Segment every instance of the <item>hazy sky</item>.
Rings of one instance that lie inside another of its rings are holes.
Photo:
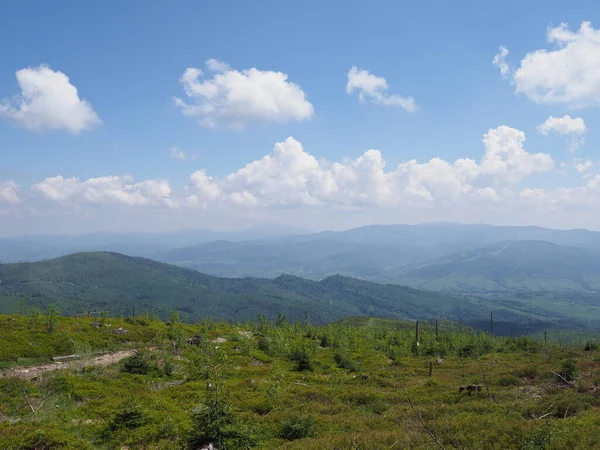
[[[508,1],[497,3],[474,1],[222,1],[24,1],[0,3],[2,17],[0,62],[0,235],[20,233],[150,230],[189,228],[236,228],[263,223],[289,224],[312,228],[346,228],[371,223],[443,221],[600,228],[600,5],[595,1]]]

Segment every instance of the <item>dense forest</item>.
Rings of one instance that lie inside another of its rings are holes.
[[[63,314],[71,315],[103,310],[113,316],[123,316],[151,311],[165,320],[171,310],[176,309],[185,322],[199,321],[206,317],[234,321],[254,320],[260,312],[274,318],[280,313],[293,320],[310,319],[312,323],[323,324],[348,316],[363,315],[417,320],[444,318],[487,329],[487,319],[493,310],[497,323],[497,331],[509,334],[522,334],[553,329],[568,330],[600,330],[600,308],[595,295],[578,293],[568,296],[549,293],[520,294],[512,297],[501,297],[453,295],[420,290],[393,284],[381,284],[335,275],[320,281],[309,280],[289,275],[282,275],[274,279],[244,278],[219,278],[176,266],[142,258],[104,252],[74,254],[46,261],[0,265],[0,313],[22,313],[31,308],[42,310],[55,303]]]

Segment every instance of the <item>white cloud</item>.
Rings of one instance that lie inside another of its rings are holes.
[[[219,198],[221,194],[221,190],[213,178],[206,175],[205,170],[200,170],[193,173],[190,178],[191,185],[195,192],[188,199],[194,203],[199,203],[204,200],[207,201],[212,201]]]
[[[571,31],[567,24],[562,23],[557,27],[547,29],[547,39],[550,44],[554,44],[553,48],[536,50],[525,55],[517,68],[513,70],[505,60],[508,50],[502,46],[493,61],[503,75],[510,78],[516,92],[524,95],[533,102],[545,104],[564,104],[571,107],[579,108],[600,105],[600,31],[593,28],[590,22],[582,22],[578,31]]]
[[[346,89],[347,94],[350,95],[357,89],[360,101],[370,101],[376,104],[386,106],[399,106],[409,112],[413,112],[418,108],[413,97],[405,97],[398,95],[389,95],[387,92],[389,87],[385,78],[379,77],[372,74],[366,70],[361,70],[355,66],[350,69],[347,76],[348,78]]]
[[[509,63],[505,60],[509,52],[507,48],[500,45],[498,53],[494,57],[492,61],[493,65],[499,68],[500,72],[503,77],[507,77],[511,70]]]
[[[505,126],[489,130],[484,137],[484,155],[479,163],[470,159],[458,159],[452,163],[436,158],[422,164],[412,160],[398,165],[394,170],[386,171],[386,164],[379,150],[369,150],[354,160],[331,163],[319,160],[305,151],[300,143],[291,137],[275,145],[273,152],[220,179],[207,176],[204,171],[194,172],[189,185],[193,193],[188,199],[189,203],[206,207],[215,202],[240,204],[263,207],[334,206],[362,207],[367,206],[397,206],[403,204],[428,204],[441,202],[494,201],[506,190],[513,187],[528,175],[550,171],[555,163],[549,155],[541,153],[530,154],[523,147],[525,137],[524,132]]]
[[[143,181],[134,184],[129,176],[109,176],[94,178],[82,181],[74,177],[66,178],[59,176],[47,178],[32,186],[32,190],[49,200],[53,200],[68,205],[78,205],[88,203],[96,203],[119,204],[131,206],[139,206],[162,205],[169,207],[176,206],[171,197],[172,192],[168,182],[160,179]]]
[[[565,136],[568,136],[567,145],[567,150],[571,153],[576,152],[585,142],[582,136],[588,131],[583,118],[572,118],[568,115],[566,115],[561,118],[557,118],[550,116],[543,124],[539,125],[537,129],[539,133],[546,135],[553,133]]]
[[[556,176],[561,166],[545,153],[530,152],[525,149],[525,134],[520,130],[503,125],[489,130],[483,136],[481,157],[450,160],[435,158],[425,161],[408,160],[389,168],[380,150],[371,149],[353,159],[334,161],[320,160],[304,149],[301,143],[291,137],[276,144],[270,153],[222,177],[212,176],[204,170],[193,172],[187,185],[173,190],[166,180],[150,180],[135,182],[129,177],[102,177],[83,180],[59,176],[47,178],[31,187],[34,194],[11,206],[9,217],[27,216],[26,207],[34,206],[41,216],[59,218],[61,211],[69,214],[70,220],[116,227],[116,217],[121,217],[121,227],[152,229],[160,224],[171,229],[198,226],[240,226],[240,219],[246,224],[267,221],[317,227],[336,226],[341,228],[376,222],[421,222],[434,220],[564,226],[600,226],[600,220],[595,213],[600,207],[600,174],[594,173],[595,165],[588,160],[574,159],[573,168],[581,173],[581,186],[559,187],[561,178]],[[543,188],[535,184],[544,173]],[[9,191],[13,192],[17,187],[11,182]]]
[[[21,94],[12,100],[5,99],[0,102],[0,117],[18,126],[35,131],[50,129],[63,129],[75,134],[88,129],[100,123],[100,119],[87,101],[80,98],[76,87],[70,83],[69,77],[62,72],[54,71],[46,64],[35,68],[25,68],[16,72],[17,80],[21,89]]]
[[[289,210],[303,208],[348,209],[380,208],[393,210],[409,207],[423,208],[493,204],[501,202],[518,191],[520,182],[531,174],[551,171],[555,163],[549,155],[542,153],[529,153],[524,148],[525,136],[522,131],[506,126],[500,126],[488,131],[483,138],[484,153],[480,160],[460,159],[451,162],[436,158],[426,162],[406,161],[388,170],[380,150],[370,149],[355,159],[335,162],[319,160],[305,150],[300,142],[291,137],[275,145],[272,152],[223,177],[210,176],[203,170],[194,171],[187,187],[173,192],[168,182],[161,180],[150,180],[134,183],[129,177],[107,176],[80,181],[76,178],[50,177],[32,186],[32,190],[48,200],[72,207],[88,204],[101,204],[135,206],[160,206],[172,208],[239,211],[240,206],[246,211]]]
[[[268,210],[304,208],[392,208],[476,204],[498,202],[522,180],[529,175],[550,171],[554,163],[550,156],[542,153],[529,153],[524,148],[525,134],[521,131],[504,125],[487,131],[483,138],[484,152],[481,160],[459,159],[451,163],[436,157],[427,162],[407,161],[388,171],[380,150],[371,149],[355,159],[332,162],[321,160],[305,151],[301,143],[291,137],[275,145],[272,152],[223,177],[212,177],[202,169],[193,173],[186,189],[173,192],[165,180],[149,180],[135,183],[128,177],[108,176],[81,181],[76,178],[50,177],[31,187],[44,198],[70,206],[101,203],[134,206],[162,205],[168,207],[236,210],[240,208]]]
[[[214,59],[210,59],[206,61],[207,68],[211,71],[216,72],[226,72],[231,70],[231,68],[228,64],[218,60]]]
[[[576,160],[575,163],[575,169],[580,173],[585,173],[592,169],[594,165],[592,161],[588,159],[589,160]]]
[[[180,80],[190,103],[175,97],[175,104],[180,107],[184,115],[200,117],[200,125],[210,127],[222,126],[227,128],[240,129],[251,123],[301,121],[314,116],[313,105],[307,100],[304,91],[296,84],[288,81],[288,76],[282,72],[262,71],[255,68],[240,71],[232,69],[225,63],[211,58],[206,63],[208,70],[214,73],[212,78],[202,80],[203,72],[197,68],[187,68]]]
[[[561,118],[556,118],[551,116],[542,124],[538,126],[538,132],[544,135],[547,135],[552,132],[562,135],[567,135],[571,134],[580,135],[584,134],[587,130],[584,120],[581,118],[572,118],[568,115]]]
[[[11,181],[0,182],[0,203],[4,202],[9,203],[19,203],[20,201],[18,194],[18,187],[17,183],[11,180]]]
[[[597,174],[588,179],[587,183],[581,186],[569,188],[548,188],[526,189],[521,192],[521,198],[526,200],[529,207],[542,208],[546,208],[557,214],[568,214],[573,210],[596,210],[600,205],[600,174]]]
[[[182,151],[177,148],[173,147],[170,151],[170,156],[175,159],[179,160],[183,160],[182,161],[187,159],[187,157],[186,153]]]

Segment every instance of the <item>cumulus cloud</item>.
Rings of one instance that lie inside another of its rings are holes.
[[[127,176],[109,176],[94,178],[82,181],[75,177],[65,178],[61,175],[47,178],[32,186],[32,190],[47,199],[59,202],[68,205],[79,205],[83,203],[97,203],[118,204],[130,206],[144,206],[161,205],[173,208],[176,204],[171,198],[171,189],[168,181],[157,179],[133,183],[131,178]]]
[[[15,182],[4,183],[0,189],[0,199],[11,198],[10,212],[14,215],[32,203],[42,214],[49,215],[62,211],[77,213],[77,217],[110,215],[137,218],[140,226],[151,227],[147,224],[171,221],[171,228],[181,228],[182,224],[212,223],[217,227],[221,219],[238,225],[239,218],[257,221],[274,219],[307,225],[314,219],[321,224],[337,220],[338,226],[345,227],[379,221],[411,222],[437,220],[479,221],[520,224],[536,222],[541,225],[600,226],[600,221],[593,213],[600,205],[600,175],[591,161],[575,158],[572,168],[581,174],[581,184],[573,187],[548,187],[559,177],[548,177],[540,188],[534,184],[538,174],[556,174],[555,167],[563,167],[547,154],[526,150],[526,135],[520,130],[504,125],[486,131],[482,139],[481,157],[449,160],[434,158],[427,161],[408,160],[390,167],[379,150],[371,149],[352,159],[333,161],[318,159],[292,137],[277,143],[269,153],[222,177],[214,176],[203,170],[194,171],[186,185],[173,190],[166,180],[133,181],[129,176],[108,176],[84,180],[59,176],[47,178],[32,186],[32,195],[18,203]]]
[[[389,87],[385,78],[379,77],[372,74],[369,71],[360,69],[355,66],[350,69],[347,76],[348,78],[346,89],[347,94],[350,95],[356,90],[360,101],[370,101],[373,103],[384,106],[399,106],[409,112],[413,112],[418,108],[413,97],[404,97],[400,95],[387,94]]]
[[[483,134],[481,157],[449,160],[434,158],[427,161],[408,160],[394,166],[387,164],[380,150],[370,149],[352,159],[329,161],[317,158],[292,137],[277,143],[269,153],[222,177],[214,176],[202,169],[192,173],[186,185],[172,189],[168,181],[157,179],[137,182],[127,176],[108,176],[83,180],[58,176],[47,178],[32,186],[30,195],[18,200],[16,182],[0,184],[0,209],[7,217],[28,216],[27,208],[34,207],[40,216],[59,221],[65,213],[75,225],[97,227],[100,222],[113,229],[132,227],[149,230],[161,226],[171,229],[186,226],[240,226],[240,217],[246,224],[270,222],[346,228],[376,222],[421,222],[434,220],[546,225],[556,227],[600,227],[600,220],[595,213],[600,206],[600,176],[593,162],[578,158],[573,159],[573,170],[580,173],[581,184],[570,187],[559,187],[560,177],[553,176],[567,163],[554,161],[548,154],[527,150],[524,132],[503,124]],[[546,177],[541,188],[535,184],[544,173]]]
[[[207,70],[212,72],[212,78],[201,79],[205,75],[201,69],[191,67],[186,69],[180,80],[189,102],[175,97],[175,103],[185,115],[199,117],[199,121],[202,126],[241,129],[251,123],[301,121],[314,116],[313,105],[307,100],[304,91],[295,83],[288,81],[288,75],[281,72],[259,70],[255,68],[239,71],[231,68],[226,63],[213,59],[206,61]]]
[[[300,142],[291,137],[284,141],[276,144],[271,153],[222,178],[209,177],[204,171],[197,171],[191,176],[190,187],[193,193],[188,197],[188,203],[205,207],[215,202],[261,207],[342,206],[350,207],[393,206],[404,204],[430,204],[438,202],[485,201],[495,201],[508,189],[514,186],[528,175],[550,171],[554,165],[552,158],[544,153],[528,153],[524,148],[525,135],[522,131],[506,126],[501,126],[490,130],[484,136],[484,153],[480,162],[470,159],[459,159],[453,162],[448,162],[438,158],[422,163],[413,160],[399,164],[395,169],[386,170],[386,164],[380,151],[371,149],[356,159],[332,163],[320,160],[304,150]]]
[[[43,198],[69,206],[98,203],[131,206],[162,206],[172,208],[228,209],[234,211],[242,207],[246,210],[275,210],[305,208],[373,208],[434,207],[454,205],[495,204],[518,190],[519,183],[529,175],[551,171],[555,163],[549,155],[542,153],[529,153],[524,149],[525,133],[505,125],[487,131],[483,138],[483,155],[479,160],[463,158],[450,162],[437,157],[423,163],[412,159],[389,169],[381,152],[375,149],[368,150],[356,158],[334,162],[318,159],[303,148],[302,144],[292,137],[276,144],[270,153],[223,177],[213,177],[201,169],[193,173],[186,187],[173,192],[168,182],[163,180],[148,180],[135,183],[130,177],[109,176],[82,180],[58,176],[48,178],[32,186],[32,190]]]
[[[528,205],[535,208],[545,208],[562,213],[577,209],[588,209],[591,207],[595,209],[600,205],[600,174],[594,174],[584,185],[568,188],[561,187],[557,188],[546,188],[524,189],[520,194],[522,199],[526,200]]]
[[[566,23],[562,23],[556,27],[547,29],[547,41],[554,46],[549,49],[539,49],[525,55],[518,67],[512,69],[506,61],[508,50],[502,46],[493,61],[494,65],[500,68],[501,74],[510,79],[517,93],[522,94],[532,101],[544,104],[562,104],[577,108],[600,105],[600,30],[594,29],[590,22],[582,22],[578,31],[571,31]]]
[[[69,77],[62,72],[54,71],[47,65],[42,65],[38,67],[21,69],[15,73],[22,93],[13,99],[5,99],[0,102],[0,117],[17,126],[36,131],[50,129],[54,130],[63,129],[75,134],[99,124],[100,120],[89,102],[80,98],[76,87],[70,83]]]
[[[574,153],[578,148],[584,144],[583,134],[587,133],[587,128],[583,119],[581,118],[571,118],[568,114],[561,118],[556,118],[551,116],[542,124],[538,126],[538,132],[544,135],[554,133],[565,136],[568,136],[567,145],[568,152]]]
[[[11,180],[11,181],[0,182],[0,203],[4,202],[7,203],[19,203],[20,201],[18,194],[18,187],[17,183]]]
[[[50,177],[32,186],[32,190],[43,198],[69,206],[98,203],[131,206],[163,206],[171,208],[203,208],[288,209],[307,207],[316,208],[396,208],[406,206],[462,205],[498,202],[522,180],[531,174],[551,171],[554,165],[552,158],[545,153],[529,153],[524,148],[525,136],[522,131],[506,126],[500,126],[488,131],[483,138],[484,152],[479,161],[464,158],[449,162],[436,157],[423,163],[412,159],[388,170],[381,151],[371,148],[355,159],[332,162],[318,159],[303,148],[302,144],[292,137],[276,144],[270,153],[223,177],[213,177],[201,169],[192,174],[186,188],[173,192],[166,180],[148,180],[135,183],[130,177],[109,176],[82,180],[60,176]]]
[[[542,124],[538,126],[538,132],[544,135],[548,135],[552,132],[562,135],[571,135],[569,134],[581,135],[588,131],[584,121],[582,118],[572,118],[568,115],[566,115],[561,118],[556,118],[551,116]]]

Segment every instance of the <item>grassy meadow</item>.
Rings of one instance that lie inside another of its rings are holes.
[[[358,317],[323,326],[262,317],[252,323],[205,322],[194,324],[181,324],[175,313],[167,323],[146,315],[135,319],[60,317],[52,312],[35,316],[0,316],[0,363],[4,369],[0,378],[0,440],[2,449],[200,449],[211,443],[218,449],[437,449],[555,449],[600,448],[600,372],[600,351],[593,340],[565,345],[551,339],[495,337],[441,321],[437,335],[432,324],[421,324],[417,346],[414,323]],[[137,353],[114,364],[44,372],[34,380],[13,374],[12,367],[50,362],[52,356],[127,349],[138,348]],[[458,391],[461,386],[480,385],[480,392]],[[188,345],[185,340],[197,334],[197,345]]]

